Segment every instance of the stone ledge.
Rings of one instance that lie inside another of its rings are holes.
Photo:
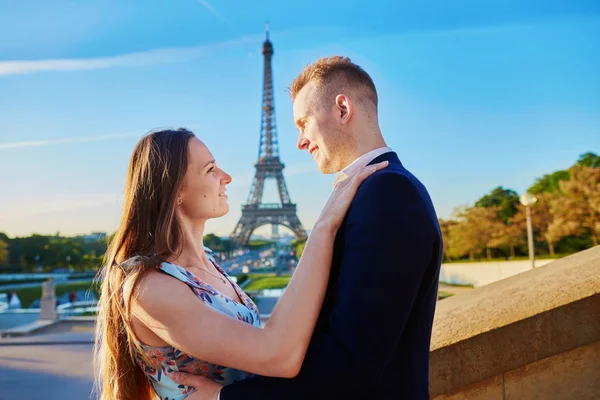
[[[0,331],[0,337],[15,337],[26,336],[31,334],[42,329],[55,324],[59,322],[58,320],[37,320],[30,323],[12,328]]]
[[[444,300],[438,304],[432,335],[430,371],[431,391],[432,396],[454,392],[457,388],[464,387],[486,380],[545,358],[600,340],[600,246],[588,250],[512,277]]]
[[[577,400],[592,399],[596,400],[600,398],[600,341],[549,357],[516,370],[505,373],[503,378],[506,400],[537,399],[560,399]]]

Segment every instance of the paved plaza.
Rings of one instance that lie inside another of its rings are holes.
[[[0,339],[0,400],[61,400],[65,399],[84,400],[90,398],[94,382],[93,371],[93,350],[92,339],[93,324],[88,321],[77,321],[73,322],[62,322],[46,328],[35,334],[23,337],[7,338]]]
[[[43,345],[0,345],[0,400],[11,400],[15,399],[32,400],[89,399],[93,385],[92,344],[45,344]]]

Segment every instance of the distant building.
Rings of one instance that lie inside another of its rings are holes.
[[[269,241],[272,239],[269,237],[267,237],[263,235],[256,234],[252,234],[250,237],[250,241]]]
[[[279,243],[289,245],[295,238],[295,236],[288,233],[288,232],[284,232],[280,234],[279,239]]]

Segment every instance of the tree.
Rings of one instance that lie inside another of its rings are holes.
[[[498,210],[498,218],[501,224],[497,224],[493,221],[494,236],[486,247],[488,254],[488,258],[490,258],[490,248],[508,246],[512,258],[515,256],[515,246],[519,244],[523,241],[523,229],[524,225],[520,224],[518,218],[515,224],[514,218],[517,214],[519,209],[519,197],[515,191],[500,186],[484,196],[475,203],[475,207],[494,208]]]
[[[560,189],[559,183],[562,181],[569,180],[569,172],[564,170],[560,170],[553,173],[544,175],[542,178],[538,178],[534,184],[527,191],[532,194],[547,193],[557,193]]]
[[[501,185],[484,196],[475,203],[475,207],[483,207],[488,208],[497,206],[499,219],[506,224],[508,224],[512,217],[516,214],[519,201],[519,197],[515,191],[508,189],[504,189]]]
[[[546,193],[555,193],[560,190],[560,181],[567,181],[571,178],[568,170],[560,170],[550,174],[545,174],[542,178],[538,178],[534,184],[527,191],[533,194]],[[600,168],[600,156],[599,156],[592,152],[586,152],[588,153],[581,154],[578,160],[574,166],[577,165],[583,167],[596,168]]]
[[[470,259],[473,260],[476,254],[481,254],[485,249],[487,260],[491,260],[491,250],[494,246],[494,241],[498,236],[498,232],[502,227],[502,223],[498,216],[500,207],[473,207],[471,208],[457,209],[456,214],[457,224],[450,228],[451,245],[453,246],[457,254],[463,255],[468,254]]]
[[[0,232],[0,240],[1,240],[8,244],[10,242],[10,238],[3,232]]]
[[[82,248],[84,243],[83,238],[63,237],[52,237],[48,245],[42,255],[42,259],[47,268],[52,268],[52,267],[73,269],[78,270],[82,269],[84,258],[83,259],[84,252]]]
[[[554,233],[563,235],[574,234],[579,236],[585,233],[590,234],[594,246],[597,246],[600,238],[600,168],[585,167],[577,164],[569,170],[571,178],[569,181],[560,181],[560,188],[564,196],[560,196],[552,202],[552,213],[555,217],[551,227]]]
[[[9,256],[8,249],[8,244],[5,240],[1,239],[0,240],[0,266],[7,266],[8,264],[8,254]]]
[[[451,219],[447,220],[439,219],[438,221],[439,223],[443,241],[443,254],[447,261],[451,261],[453,257],[454,258],[458,258],[461,256],[456,254],[455,247],[451,245],[453,244],[451,235],[451,231],[453,227],[458,223]]]
[[[600,156],[596,155],[597,154],[590,152],[588,152],[581,155],[577,162],[577,164],[583,167],[598,168],[600,168]]]
[[[203,237],[203,245],[207,247],[216,252],[218,247],[219,248],[221,244],[221,238],[216,235],[212,233],[208,234]]]
[[[524,207],[519,205],[517,212],[509,222],[497,225],[496,237],[492,240],[491,245],[493,247],[509,246],[510,257],[515,258],[515,247],[525,242],[526,234],[526,220]]]
[[[28,237],[18,237],[13,239],[11,244],[9,257],[10,263],[22,266],[27,270],[32,271],[38,264],[45,263],[44,251],[48,249],[52,237],[35,234]]]
[[[531,208],[531,213],[532,225],[535,235],[543,237],[547,244],[550,255],[555,257],[555,245],[560,239],[568,234],[568,232],[563,230],[562,232],[553,225],[554,217],[551,206],[553,202],[555,202],[558,197],[563,196],[560,192],[548,193],[540,193],[536,195],[537,201]]]
[[[203,236],[203,244],[215,252],[226,254],[229,254],[233,249],[233,242],[229,239],[223,239],[212,233]]]

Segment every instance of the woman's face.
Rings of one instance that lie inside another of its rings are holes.
[[[227,184],[231,183],[232,177],[218,167],[212,155],[204,143],[197,138],[190,138],[188,153],[189,153],[187,170],[176,202],[179,212],[189,220],[204,220],[221,217],[229,211],[229,207],[225,193]]]

